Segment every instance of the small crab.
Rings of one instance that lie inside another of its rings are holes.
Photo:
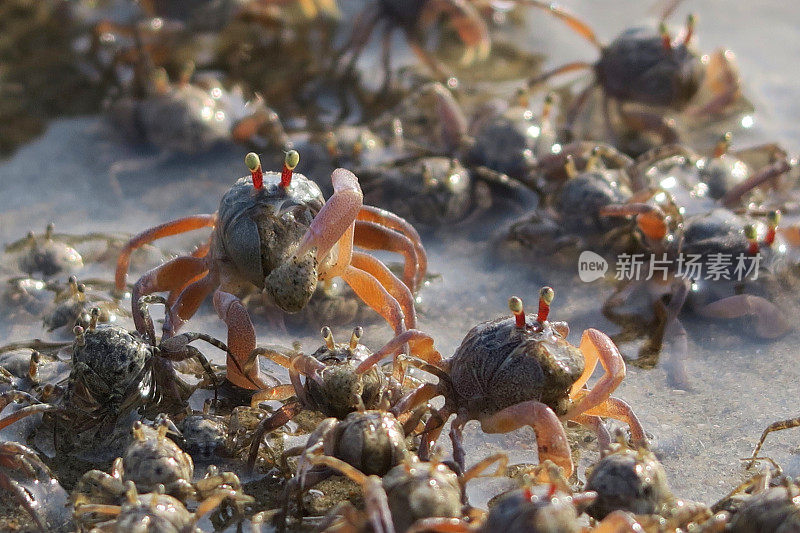
[[[242,493],[241,484],[237,476],[231,472],[220,473],[216,467],[210,466],[205,477],[193,483],[194,465],[190,456],[181,450],[167,434],[174,427],[167,417],[159,417],[156,430],[136,421],[132,427],[133,439],[122,456],[114,461],[110,474],[97,470],[87,471],[79,481],[73,493],[73,500],[76,507],[82,502],[111,503],[119,501],[126,491],[126,483],[133,482],[138,491],[153,492],[160,486],[169,494],[185,502],[191,499],[200,501],[221,490],[234,502],[241,503],[253,500]]]
[[[340,515],[346,524],[356,527],[361,523],[370,523],[374,532],[391,531],[390,525],[397,531],[427,531],[427,525],[440,522],[437,518],[451,519],[445,522],[451,524],[464,515],[464,487],[468,481],[478,476],[497,462],[497,469],[492,475],[496,476],[503,475],[507,461],[505,454],[496,454],[481,461],[461,475],[457,475],[451,468],[441,462],[422,462],[415,457],[393,468],[382,477],[368,476],[341,460],[326,455],[310,455],[306,458],[313,464],[326,466],[337,470],[362,487],[365,495],[366,517],[362,519],[357,511],[347,502],[339,506],[330,513],[323,524],[333,523]]]
[[[81,502],[75,506],[76,522],[93,527],[93,531],[116,533],[139,531],[151,533],[200,533],[197,523],[200,519],[220,505],[229,496],[223,491],[216,493],[202,501],[194,513],[190,512],[179,500],[163,493],[163,486],[152,493],[139,495],[132,481],[126,484],[125,501],[120,505],[115,505]]]
[[[141,312],[147,326],[144,338],[115,325],[98,325],[99,309],[93,308],[89,327],[75,326],[75,339],[72,345],[72,366],[66,389],[56,391],[58,402],[47,400],[43,403],[27,393],[13,391],[3,395],[2,407],[13,401],[27,401],[30,405],[0,420],[1,429],[28,415],[45,412],[56,415],[56,435],[63,438],[60,449],[66,451],[83,448],[76,443],[80,440],[85,448],[105,449],[101,442],[114,436],[112,430],[135,409],[173,402],[183,402],[194,390],[177,376],[173,363],[195,358],[214,383],[216,378],[205,356],[188,344],[195,340],[203,340],[226,351],[225,345],[205,334],[187,333],[166,339],[157,344],[146,304],[160,299],[151,295],[143,299]]]
[[[713,91],[708,102],[693,109],[692,113],[699,116],[721,115],[740,95],[739,78],[731,61],[732,53],[720,50],[709,56],[700,57],[691,46],[695,27],[695,18],[690,14],[683,35],[673,40],[665,23],[671,9],[664,12],[657,27],[636,27],[625,30],[608,45],[603,45],[589,26],[558,6],[535,0],[523,0],[523,4],[544,9],[560,19],[598,49],[600,56],[595,64],[584,62],[572,62],[528,80],[531,87],[557,75],[582,69],[594,70],[594,81],[575,98],[567,112],[567,126],[571,130],[579,112],[595,88],[600,87],[603,95],[605,122],[614,139],[619,139],[613,129],[610,105],[615,102],[619,117],[628,129],[653,132],[659,135],[663,142],[675,142],[677,135],[671,123],[659,114],[644,110],[625,109],[625,104],[640,104],[658,109],[684,110],[703,87]]]
[[[139,246],[163,237],[206,227],[213,228],[210,245],[201,256],[179,257],[147,273],[138,280],[132,292],[135,303],[141,295],[162,291],[170,292],[165,332],[169,335],[194,314],[205,297],[213,291],[215,308],[228,327],[227,378],[235,385],[249,389],[268,389],[257,360],[248,360],[255,347],[255,330],[245,308],[235,293],[245,287],[254,286],[263,291],[277,307],[286,312],[297,312],[305,306],[320,280],[342,277],[358,296],[387,320],[397,334],[413,327],[416,321],[412,292],[418,288],[426,270],[426,256],[417,232],[406,221],[390,212],[362,205],[362,193],[356,176],[345,169],[337,169],[331,176],[335,192],[326,204],[318,187],[309,178],[292,172],[300,159],[296,151],[289,151],[282,172],[263,173],[258,156],[252,152],[245,158],[252,175],[241,179],[222,197],[219,210],[216,214],[191,216],[158,226],[133,238],[119,257],[116,275],[117,288],[121,290],[125,284],[130,253]],[[402,281],[373,256],[352,249],[353,245],[402,253],[406,259]],[[365,224],[376,230],[368,239],[353,238]],[[144,331],[145,325],[141,314],[134,305],[133,314],[137,330]]]
[[[43,318],[43,324],[50,332],[66,326],[71,328],[77,325],[86,326],[90,321],[90,310],[96,308],[100,310],[98,321],[102,323],[115,323],[120,316],[129,316],[126,311],[120,308],[117,303],[98,291],[88,287],[83,283],[78,283],[76,276],[70,276],[67,282],[67,287],[57,293],[54,301]]]
[[[18,503],[32,518],[41,531],[57,531],[66,530],[69,520],[69,516],[66,510],[68,495],[55,478],[48,468],[33,450],[19,443],[3,441],[0,445],[0,489],[9,492]]]
[[[40,273],[47,278],[64,272],[70,274],[80,270],[84,265],[82,255],[72,246],[84,240],[77,236],[54,234],[54,223],[48,223],[43,235],[37,236],[31,231],[22,239],[9,244],[5,247],[6,254],[18,254],[17,263],[19,269],[28,274]]]
[[[479,419],[483,431],[489,433],[506,433],[526,425],[531,426],[536,434],[540,462],[549,459],[564,469],[567,478],[573,473],[573,465],[562,421],[572,420],[596,429],[601,436],[606,432],[600,417],[616,418],[628,423],[634,441],[643,442],[646,438],[641,424],[631,408],[623,401],[610,396],[625,377],[625,363],[616,346],[606,335],[595,329],[585,330],[579,348],[567,343],[568,325],[563,322],[549,322],[548,317],[554,293],[550,287],[540,290],[539,312],[535,320],[526,319],[521,299],[514,297],[508,301],[513,315],[478,324],[469,331],[452,358],[444,361],[431,345],[422,358],[425,363],[420,367],[439,377],[439,382],[422,384],[397,403],[392,410],[401,412],[437,396],[444,396],[446,404],[425,424],[419,456],[426,457],[430,444],[435,442],[446,420],[453,414],[457,414],[450,431],[456,464],[464,465],[465,451],[461,442],[463,426],[470,420]],[[585,386],[599,360],[606,372],[590,390]],[[414,331],[403,334],[409,337],[420,334]]]
[[[375,27],[382,23],[383,29],[383,37],[382,64],[384,72],[384,88],[388,87],[391,80],[391,41],[394,30],[399,28],[403,33],[411,49],[421,62],[439,78],[449,78],[446,68],[424,48],[424,39],[427,28],[443,14],[449,17],[466,49],[461,60],[462,64],[468,65],[476,59],[484,59],[488,56],[491,46],[487,26],[474,6],[468,0],[403,0],[399,1],[379,0],[372,0],[355,19],[351,35],[339,52],[339,63],[349,56],[347,68],[352,69],[370,38]]]

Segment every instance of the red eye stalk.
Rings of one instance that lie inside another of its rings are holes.
[[[781,219],[781,213],[778,209],[774,211],[771,211],[768,215],[768,230],[764,241],[766,246],[772,246],[775,240],[776,235],[776,231]]]
[[[523,302],[519,297],[514,296],[509,299],[509,308],[515,316],[517,328],[524,328],[526,324]]]
[[[550,306],[554,297],[554,290],[550,287],[545,286],[540,291],[539,307],[537,317],[537,322],[543,323],[547,321],[550,309]]]
[[[688,45],[692,38],[694,33],[695,25],[695,18],[693,14],[689,14],[687,18],[686,33],[683,42],[684,46]]]
[[[299,162],[299,156],[298,152],[294,150],[291,150],[286,153],[282,172],[280,186],[285,189],[290,186],[294,169]]]
[[[262,170],[259,156],[252,152],[246,155],[245,162],[251,172],[252,176],[253,185],[255,189],[263,189],[263,172]]]
[[[672,51],[672,44],[670,35],[668,30],[666,24],[662,22],[659,26],[659,34],[661,35],[662,43],[663,47],[665,51]]]
[[[757,230],[755,226],[751,224],[747,224],[744,229],[745,235],[749,243],[748,252],[751,255],[755,255],[759,253],[759,246],[757,236]]]
[[[731,132],[727,132],[722,135],[720,139],[715,146],[713,153],[713,158],[716,159],[726,154],[729,150],[732,138]]]

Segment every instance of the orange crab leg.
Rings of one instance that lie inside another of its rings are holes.
[[[353,252],[351,260],[352,266],[368,273],[375,277],[378,281],[391,295],[400,305],[404,314],[404,319],[405,329],[414,329],[416,326],[416,312],[414,306],[414,299],[410,289],[401,281],[379,260],[367,254],[360,252]]]
[[[666,220],[666,216],[662,210],[656,206],[644,203],[628,203],[626,204],[619,204],[609,205],[601,208],[599,212],[600,216],[613,216],[617,217],[628,216],[636,216],[636,221],[639,228],[648,238],[659,241],[665,237],[668,231]]]
[[[586,415],[606,417],[622,421],[628,425],[630,429],[632,440],[636,443],[645,443],[647,439],[642,425],[630,406],[621,399],[610,397],[594,408],[584,411]]]
[[[438,367],[442,367],[442,359],[441,355],[434,347],[433,339],[427,334],[418,330],[413,329],[400,333],[379,350],[375,352],[361,363],[357,368],[357,372],[362,373],[367,371],[385,357],[397,355],[407,343],[412,346],[412,355],[429,363]]]
[[[144,324],[138,304],[139,300],[142,296],[156,292],[178,290],[190,280],[208,269],[205,258],[199,258],[188,256],[180,256],[165,263],[145,273],[135,284],[131,294],[132,308],[132,314],[137,331],[143,331]]]
[[[491,41],[487,26],[474,6],[466,0],[431,0],[422,15],[420,26],[425,27],[437,19],[442,14],[449,15],[451,23],[457,32],[460,39],[465,45],[465,52],[461,59],[462,65],[470,65],[476,57],[480,60],[485,59],[489,54],[491,47]]]
[[[368,205],[363,205],[357,216],[357,220],[361,221],[374,222],[405,235],[413,244],[416,252],[417,264],[417,275],[415,281],[415,287],[419,288],[427,271],[427,256],[419,234],[413,226],[407,221],[401,217],[389,211],[381,209]]]
[[[619,386],[626,374],[626,367],[623,359],[617,347],[607,335],[595,329],[589,329],[584,332],[580,345],[580,351],[584,354],[587,364],[584,373],[579,380],[585,382],[598,360],[605,370],[604,374],[593,387],[579,398],[562,418],[570,419],[595,407],[607,400],[612,392]]]
[[[236,386],[252,390],[263,390],[271,387],[259,377],[258,356],[251,362],[249,361],[250,355],[256,347],[254,326],[244,306],[236,296],[218,288],[214,295],[214,305],[220,318],[226,323],[228,330],[227,344],[229,352],[227,358],[227,379]]]
[[[122,250],[118,259],[115,277],[116,291],[124,291],[132,252],[141,246],[162,238],[203,228],[215,226],[217,218],[216,214],[209,214],[195,215],[171,221],[149,229],[131,238]]]
[[[173,332],[178,330],[182,325],[184,321],[192,317],[205,299],[214,289],[218,283],[215,278],[206,272],[204,275],[184,288],[174,302],[170,307],[170,324]]]
[[[411,240],[400,233],[373,222],[361,221],[355,221],[354,245],[371,250],[384,250],[402,254],[405,259],[404,263],[403,280],[407,287],[413,291],[417,289],[416,283],[418,275],[419,265],[415,248]]]
[[[548,11],[552,15],[562,20],[569,28],[577,33],[598,49],[602,49],[603,46],[590,26],[576,17],[575,15],[565,10],[554,3],[538,1],[539,0],[515,0],[515,3],[528,6],[534,7]]]
[[[350,265],[345,270],[340,277],[351,287],[358,297],[385,319],[393,329],[396,335],[405,331],[404,313],[400,304],[381,284],[373,275]]]
[[[540,464],[549,459],[564,470],[565,477],[570,478],[574,469],[569,447],[564,428],[559,419],[551,408],[540,402],[530,400],[513,405],[494,414],[480,419],[482,430],[487,433],[507,433],[527,425],[533,429],[536,435]]]

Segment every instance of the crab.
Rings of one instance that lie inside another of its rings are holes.
[[[163,486],[152,493],[139,495],[132,481],[126,484],[125,501],[120,505],[116,505],[81,502],[75,508],[76,522],[93,527],[93,531],[116,533],[131,531],[197,533],[201,532],[196,523],[204,516],[219,506],[229,496],[223,491],[216,493],[202,501],[193,514],[177,499],[163,493]],[[235,491],[229,492],[235,495]]]
[[[263,437],[288,422],[303,410],[319,411],[323,416],[345,419],[351,412],[391,407],[402,397],[402,384],[405,378],[401,362],[395,361],[393,375],[388,375],[376,365],[364,366],[363,362],[368,359],[377,362],[372,353],[360,342],[364,330],[360,327],[355,328],[348,343],[335,343],[330,328],[326,326],[321,331],[325,343],[310,356],[297,352],[291,358],[272,350],[257,349],[258,353],[289,369],[291,384],[278,386],[253,394],[250,404],[254,407],[267,400],[285,400],[295,397],[261,422],[255,432],[250,453],[250,465],[254,464]],[[386,352],[393,349],[397,341],[393,339],[378,352]],[[301,382],[301,375],[305,376],[305,382]]]
[[[222,197],[219,210],[216,214],[189,216],[148,230],[130,240],[119,258],[116,275],[117,289],[124,288],[130,253],[141,245],[163,237],[206,227],[214,228],[205,255],[177,258],[147,273],[137,281],[132,292],[134,302],[142,295],[162,291],[170,292],[165,332],[169,335],[194,314],[205,297],[213,291],[215,309],[228,328],[227,379],[234,385],[248,389],[262,390],[271,387],[261,375],[258,359],[249,360],[255,346],[255,330],[245,308],[235,293],[240,287],[255,286],[266,294],[279,309],[295,313],[305,306],[320,281],[340,276],[360,298],[387,320],[396,333],[413,328],[416,321],[412,292],[418,288],[426,270],[426,256],[417,232],[406,221],[390,212],[362,205],[362,196],[357,177],[346,169],[337,169],[332,175],[335,194],[325,203],[317,185],[304,176],[292,173],[300,158],[296,151],[289,151],[286,156],[282,173],[263,173],[258,156],[252,152],[245,158],[252,175],[241,179]],[[371,249],[382,249],[404,253],[405,263],[402,282],[379,261],[367,254],[352,249],[353,245]],[[144,320],[135,306],[133,312],[136,329],[143,332]],[[369,239],[355,238],[361,227],[373,230]]]
[[[321,530],[336,523],[341,516],[345,524],[356,527],[360,524],[369,523],[374,531],[425,531],[426,525],[438,518],[449,518],[451,523],[465,514],[464,491],[467,482],[476,477],[496,463],[496,469],[492,476],[503,475],[507,461],[505,454],[496,454],[481,461],[460,475],[442,462],[423,462],[414,457],[390,470],[381,479],[377,476],[368,476],[342,460],[323,455],[307,455],[308,461],[316,465],[336,469],[361,487],[365,495],[366,515],[363,519],[351,504],[343,503],[331,511],[320,526]]]
[[[283,517],[288,519],[288,509],[292,495],[299,495],[337,472],[323,464],[317,466],[308,458],[312,455],[322,455],[336,458],[351,466],[366,475],[382,476],[398,465],[409,459],[411,453],[407,447],[404,428],[390,412],[372,410],[352,412],[343,419],[329,418],[323,420],[309,437],[305,446],[287,450],[286,455],[299,455],[296,474],[286,485]]]
[[[160,486],[168,494],[184,502],[191,500],[201,501],[220,491],[225,492],[226,498],[237,504],[250,503],[253,499],[243,494],[239,478],[231,472],[220,473],[216,467],[210,465],[204,478],[196,482],[192,481],[194,473],[194,465],[190,456],[181,450],[173,440],[167,437],[167,432],[177,430],[169,419],[163,416],[158,419],[156,430],[136,421],[132,427],[133,439],[122,456],[114,461],[110,474],[97,470],[91,470],[82,476],[73,492],[73,503],[76,508],[82,503],[116,503],[125,495],[127,482],[133,482],[139,492],[153,492]]]
[[[251,142],[255,145],[264,147],[270,144],[283,147],[287,140],[277,114],[266,106],[262,100],[246,101],[240,88],[227,90],[216,80],[209,76],[198,77],[193,83],[194,66],[190,63],[185,66],[178,82],[171,82],[164,69],[157,68],[150,71],[148,82],[138,82],[147,89],[142,93],[124,94],[112,102],[109,109],[110,117],[128,139],[154,146],[166,153],[174,152],[191,154],[206,151],[216,144],[231,141],[244,143]]]
[[[399,2],[384,0],[373,0],[360,12],[355,21],[350,36],[338,54],[338,63],[350,71],[368,43],[374,29],[380,24],[383,28],[382,45],[382,63],[384,74],[384,88],[388,88],[391,81],[391,45],[392,33],[397,29],[401,30],[413,52],[422,63],[439,78],[449,78],[448,69],[443,65],[426,50],[423,41],[427,29],[442,14],[446,15],[457,31],[460,39],[466,47],[460,63],[468,65],[478,59],[484,59],[488,56],[491,46],[487,26],[474,6],[468,0],[403,0]]]
[[[21,508],[30,515],[37,527],[42,531],[56,531],[65,530],[69,522],[69,516],[66,510],[68,495],[55,478],[49,469],[33,450],[17,442],[1,441],[0,446],[0,489],[9,492]]]
[[[402,412],[438,396],[443,396],[446,402],[426,423],[420,447],[420,457],[425,458],[449,417],[456,414],[450,433],[455,462],[463,468],[466,453],[461,442],[464,424],[473,419],[480,421],[483,432],[506,433],[526,425],[531,426],[536,434],[540,462],[550,459],[564,470],[568,478],[573,472],[573,465],[562,421],[572,420],[595,429],[602,436],[606,431],[600,417],[611,417],[628,423],[634,442],[644,442],[646,438],[641,424],[628,403],[610,396],[625,377],[625,363],[616,346],[605,334],[595,329],[588,329],[583,333],[580,348],[567,343],[568,325],[563,322],[549,322],[548,317],[554,291],[548,286],[540,291],[539,312],[535,320],[527,319],[520,299],[514,296],[508,302],[514,316],[500,318],[477,325],[469,331],[452,358],[445,360],[430,344],[425,354],[420,351],[421,367],[439,377],[439,383],[424,383],[395,404],[393,411]],[[606,372],[590,390],[585,386],[599,360]],[[419,335],[419,332],[407,332],[406,336]]]
[[[665,22],[674,6],[663,13],[657,27],[636,27],[625,30],[608,45],[603,45],[589,25],[556,5],[534,0],[514,0],[522,4],[544,9],[564,22],[599,50],[600,56],[596,63],[571,62],[529,80],[529,86],[533,87],[557,75],[583,69],[591,69],[594,73],[594,81],[576,96],[566,113],[567,128],[571,130],[580,111],[596,88],[601,87],[603,98],[603,110],[607,129],[615,141],[620,141],[612,123],[611,103],[615,104],[617,116],[629,130],[650,131],[660,136],[663,142],[674,142],[678,139],[673,123],[658,113],[639,109],[626,109],[626,104],[638,104],[661,110],[666,109],[680,111],[689,108],[692,115],[700,117],[722,115],[740,96],[739,77],[732,62],[733,54],[729,51],[719,50],[709,56],[699,56],[692,46],[696,20],[689,14],[684,32],[677,39],[673,39]],[[709,101],[701,105],[690,105],[701,90],[710,92]]]
[[[177,376],[173,363],[180,363],[191,358],[196,359],[213,384],[217,382],[214,373],[203,353],[188,344],[199,339],[225,351],[227,346],[208,335],[197,333],[186,333],[157,342],[147,308],[148,302],[165,302],[155,295],[142,298],[140,312],[146,324],[144,337],[115,325],[98,325],[99,309],[92,309],[90,322],[86,328],[74,326],[75,339],[72,344],[72,366],[65,390],[57,386],[43,402],[28,393],[13,391],[3,394],[2,407],[13,401],[23,401],[31,404],[0,420],[0,428],[6,427],[20,419],[35,413],[49,413],[56,416],[56,435],[64,439],[57,443],[62,451],[93,449],[106,452],[112,451],[102,444],[117,437],[112,430],[122,421],[127,420],[135,409],[182,403],[195,390]]]

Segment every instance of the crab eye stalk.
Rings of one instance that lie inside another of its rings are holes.
[[[768,213],[767,218],[768,225],[768,229],[767,233],[765,237],[765,245],[770,246],[774,243],[776,235],[776,231],[779,224],[781,220],[781,210],[773,210]]]
[[[570,179],[575,178],[578,174],[577,168],[574,159],[572,155],[567,155],[566,160],[564,164],[564,168],[568,178]]]
[[[746,237],[749,243],[748,254],[754,255],[759,253],[759,246],[757,238],[757,230],[755,226],[751,224],[749,224],[744,227],[745,238]]]
[[[355,350],[363,334],[363,329],[361,326],[357,326],[353,330],[349,344],[350,351]]]
[[[263,172],[262,170],[259,156],[253,152],[249,152],[245,158],[245,163],[251,172],[252,176],[253,185],[255,189],[259,189],[263,188]]]
[[[516,328],[524,328],[526,324],[523,301],[518,297],[515,296],[510,298],[508,304],[510,309],[514,315],[516,320]]]
[[[285,189],[289,187],[291,183],[293,171],[299,162],[299,154],[296,150],[291,150],[286,153],[283,166],[280,185]]]
[[[545,286],[540,291],[539,305],[537,317],[537,321],[541,323],[547,321],[550,309],[550,306],[554,298],[554,291],[550,286]]]
[[[90,312],[91,317],[89,327],[90,330],[94,330],[98,323],[100,316],[101,312],[98,307],[93,307]]]
[[[602,147],[596,146],[592,149],[586,164],[586,169],[590,171],[596,170],[599,166],[600,161],[602,153]]]
[[[557,97],[556,93],[551,92],[546,95],[543,103],[541,121],[545,122],[549,120],[552,113],[553,109],[557,102],[558,97]]]
[[[72,329],[75,336],[75,344],[78,346],[85,346],[85,341],[84,328],[80,326],[76,326]]]
[[[329,350],[334,350],[335,346],[334,339],[330,327],[324,326],[321,330],[321,334],[325,342],[326,346]]]
[[[694,33],[696,20],[694,14],[689,14],[687,17],[686,28],[686,32],[683,41],[684,46],[688,45],[692,38]]]
[[[659,23],[658,31],[662,40],[662,45],[665,51],[672,51],[672,45],[671,38],[667,26],[664,22]]]
[[[715,159],[719,158],[727,153],[730,147],[732,139],[732,136],[731,132],[726,132],[721,136],[719,140],[716,144],[714,148],[713,154],[713,158]]]

